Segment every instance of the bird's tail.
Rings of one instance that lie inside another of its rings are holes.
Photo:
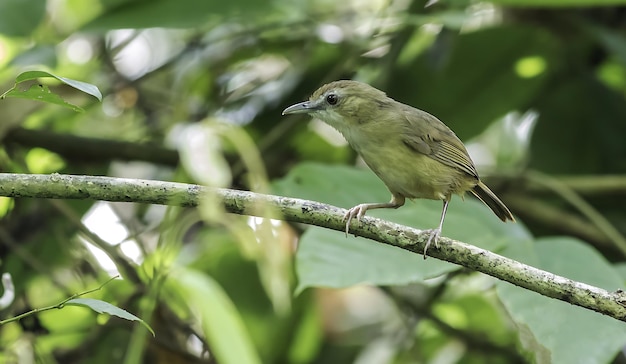
[[[501,220],[505,222],[508,220],[515,221],[515,220],[510,211],[500,199],[482,182],[480,181],[470,192],[488,206]]]

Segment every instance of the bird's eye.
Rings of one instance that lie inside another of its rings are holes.
[[[338,100],[338,96],[335,94],[329,94],[328,96],[327,94],[326,100],[328,104],[333,105],[337,104]]]

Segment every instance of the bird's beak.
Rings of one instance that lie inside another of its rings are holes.
[[[304,101],[290,106],[283,110],[282,115],[293,114],[309,113],[314,111],[317,110],[316,104],[314,102],[308,101]]]

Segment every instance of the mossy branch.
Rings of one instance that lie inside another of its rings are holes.
[[[258,216],[262,204],[277,210],[284,220],[314,225],[339,231],[344,231],[343,217],[345,210],[318,202],[228,189],[211,190],[197,185],[157,181],[89,176],[9,174],[0,174],[0,196],[59,199],[82,199],[184,206],[197,206],[205,193],[212,192],[221,198],[226,210],[231,213]],[[462,242],[442,237],[438,248],[430,247],[428,251],[429,256],[466,267],[538,293],[598,312],[626,322],[626,295],[623,291],[612,292],[550,273]],[[422,255],[425,241],[419,230],[371,217],[365,216],[360,223],[354,220],[350,228],[350,233]]]

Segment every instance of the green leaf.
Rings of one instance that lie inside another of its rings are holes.
[[[340,288],[360,284],[385,285],[400,285],[420,281],[453,271],[459,268],[453,264],[434,259],[424,260],[422,256],[368,240],[351,237],[346,239],[343,234],[325,229],[311,227],[302,236],[299,245],[295,262],[298,279],[297,294],[309,287],[325,287]]]
[[[97,86],[87,83],[55,75],[51,73],[43,71],[26,71],[17,76],[16,80],[16,84],[26,81],[31,80],[35,80],[39,78],[45,78],[47,77],[54,78],[62,82],[83,92],[96,97],[100,101],[102,101],[102,95]]]
[[[72,306],[81,306],[90,308],[96,312],[100,313],[104,313],[124,319],[130,321],[138,321],[151,332],[154,337],[155,335],[153,329],[143,320],[126,311],[107,302],[95,299],[85,298],[76,298],[70,300],[65,303],[65,305]]]
[[[39,85],[33,84],[26,90],[22,91],[14,88],[6,92],[0,96],[0,99],[7,97],[20,98],[41,101],[58,105],[71,109],[77,112],[83,112],[84,110],[78,106],[67,102],[58,95],[50,91],[49,87],[45,85]]]
[[[83,30],[97,31],[125,28],[148,28],[155,27],[188,28],[197,27],[205,25],[217,15],[222,16],[229,14],[246,13],[253,11],[266,10],[272,8],[265,2],[250,0],[235,0],[227,1],[205,0],[153,0],[151,1],[132,1],[117,7],[103,14],[83,27]]]
[[[571,7],[594,6],[621,5],[625,4],[625,0],[492,0],[491,3],[507,6],[541,7]]]
[[[197,271],[181,268],[169,276],[166,285],[166,289],[183,300],[199,321],[214,355],[218,362],[226,364],[255,364],[261,362],[240,315],[235,306],[219,284],[210,277]]]
[[[301,238],[296,256],[296,267],[299,280],[298,292],[310,286],[343,287],[363,283],[384,285],[405,284],[437,276],[461,268],[452,264],[434,259],[423,260],[422,256],[362,238],[345,237],[344,233],[310,226]],[[274,193],[285,196],[309,199],[350,208],[358,203],[387,201],[390,196],[383,183],[369,170],[343,166],[330,166],[304,162],[294,167],[286,177],[274,183]],[[467,242],[491,250],[497,250],[513,241],[530,239],[529,235],[520,224],[504,224],[494,216],[488,208],[477,201],[454,199],[444,223],[443,235]],[[372,210],[368,215],[379,217],[402,224],[422,229],[434,228],[438,223],[442,206],[441,201],[416,200],[396,210]]]
[[[504,282],[498,282],[497,291],[504,305],[521,330],[531,335],[533,340],[526,336],[527,342],[535,342],[529,348],[537,355],[549,356],[550,363],[606,363],[612,360],[626,342],[626,327],[624,323],[603,315],[522,289]],[[576,239],[563,237],[541,239],[534,247],[527,245],[510,245],[506,253],[514,258],[562,276],[613,291],[623,286],[623,279],[598,252]]]
[[[9,36],[26,36],[30,35],[43,19],[45,15],[46,5],[46,0],[2,0],[0,3],[0,33]]]
[[[15,56],[11,61],[10,65],[16,68],[23,68],[27,66],[44,66],[52,69],[56,68],[58,63],[56,45],[52,44],[47,44],[43,45],[36,45]]]
[[[622,262],[614,264],[614,268],[620,275],[625,284],[623,285],[626,285],[626,262]]]
[[[85,111],[80,107],[70,103],[62,99],[59,95],[52,92],[47,85],[31,85],[28,89],[23,91],[18,89],[17,85],[22,82],[36,80],[39,78],[54,78],[68,85],[97,98],[101,101],[102,95],[97,87],[91,84],[62,77],[43,71],[26,71],[17,76],[14,86],[0,96],[0,100],[6,97],[21,98],[28,99],[50,103],[66,107],[78,112]]]

